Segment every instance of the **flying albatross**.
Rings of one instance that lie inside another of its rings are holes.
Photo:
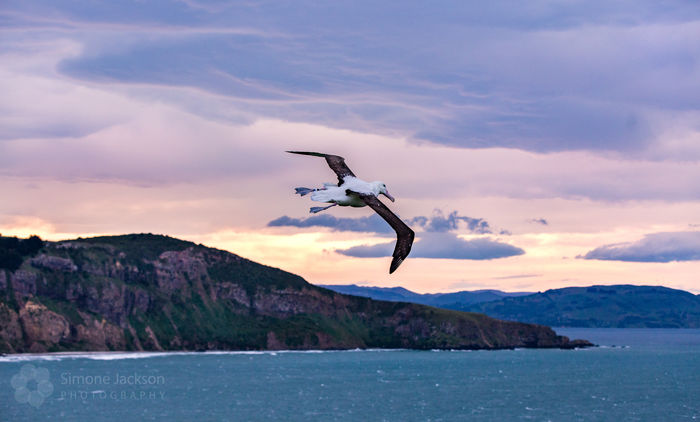
[[[396,200],[389,193],[385,184],[379,181],[366,182],[356,177],[345,163],[344,158],[339,156],[314,152],[285,151],[289,153],[314,156],[324,158],[329,166],[336,174],[338,178],[338,184],[324,183],[324,187],[316,189],[300,187],[295,188],[297,194],[303,196],[310,193],[312,201],[331,203],[331,205],[324,207],[312,207],[309,212],[317,213],[337,205],[342,206],[360,207],[369,206],[378,214],[393,228],[397,235],[397,240],[394,251],[389,273],[393,273],[409,254],[414,238],[414,231],[378,199],[378,194],[383,194],[393,202]]]

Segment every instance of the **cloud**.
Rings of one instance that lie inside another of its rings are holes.
[[[441,232],[426,232],[414,243],[410,257],[418,258],[476,260],[486,260],[510,257],[525,254],[524,250],[509,244],[488,238],[481,238],[470,240],[462,239],[451,233]],[[394,246],[394,242],[372,245],[363,245],[335,251],[347,256],[363,258],[392,256]]]
[[[99,130],[93,130],[85,136],[56,136],[52,139],[40,138],[7,140],[0,142],[0,174],[6,174],[67,180],[85,180],[118,181],[131,184],[151,185],[184,182],[220,180],[231,177],[248,178],[265,174],[269,169],[263,163],[269,164],[270,160],[263,149],[252,145],[241,145],[230,140],[245,136],[246,128],[218,124],[166,106],[146,105],[134,101],[132,110],[138,110],[139,114]],[[193,143],[193,139],[200,139],[199,143]],[[96,109],[103,106],[95,103]]]
[[[436,209],[432,217],[423,217],[425,216],[414,217],[411,221],[424,228],[425,231],[432,232],[441,232],[452,231],[458,229],[460,221],[465,222],[468,230],[473,233],[484,234],[492,232],[488,222],[481,218],[475,218],[463,216],[459,216],[457,211],[453,211],[446,217],[441,210]]]
[[[517,275],[502,276],[496,277],[492,277],[492,279],[497,280],[505,280],[514,279],[525,278],[542,277],[542,274],[515,274]]]
[[[523,249],[489,238],[481,238],[466,241],[453,233],[463,224],[470,233],[482,234],[491,233],[490,225],[483,219],[460,216],[456,210],[445,216],[441,210],[436,209],[431,217],[418,216],[406,221],[411,226],[424,228],[418,234],[411,253],[412,257],[455,259],[486,260],[525,254]],[[300,219],[283,216],[269,222],[268,227],[290,226],[303,228],[310,227],[327,227],[335,231],[370,232],[381,234],[394,233],[389,225],[376,214],[368,217],[350,218],[338,218],[327,214]],[[364,258],[392,256],[395,242],[372,245],[363,245],[335,251],[343,255]]]
[[[393,229],[379,216],[375,214],[367,217],[349,218],[338,218],[328,214],[324,214],[301,219],[283,216],[269,222],[267,227],[276,227],[287,226],[303,228],[310,227],[328,227],[335,231],[372,232],[381,234],[393,233]],[[426,232],[445,232],[458,230],[461,222],[466,223],[465,227],[469,232],[479,234],[487,234],[492,232],[488,222],[481,218],[475,218],[458,215],[458,211],[453,211],[446,217],[441,210],[436,209],[431,217],[419,216],[406,220],[408,226],[421,227]],[[507,234],[507,230],[500,233]]]
[[[276,227],[287,226],[303,228],[310,227],[325,227],[330,228],[334,231],[369,232],[376,233],[394,233],[393,229],[379,216],[375,214],[367,217],[351,218],[338,218],[329,214],[324,214],[301,219],[283,216],[271,221],[266,225],[269,227]]]
[[[640,262],[652,262],[693,261],[700,260],[700,231],[690,232],[668,232],[649,234],[639,241],[617,244],[605,245],[590,251],[586,255],[577,257],[587,259]]]
[[[84,4],[41,0],[15,3],[1,8],[15,38],[48,41],[59,38],[80,44],[80,50],[58,63],[59,74],[92,84],[132,86],[151,85],[174,88],[193,88],[225,98],[227,103],[261,118],[320,124],[335,128],[349,128],[466,148],[503,147],[542,152],[580,150],[613,151],[681,158],[677,150],[691,151],[698,160],[700,151],[689,141],[681,145],[663,134],[679,113],[697,111],[695,94],[700,88],[694,65],[700,58],[694,43],[700,24],[700,11],[690,2],[669,8],[652,1],[586,2],[585,14],[580,3],[508,2],[486,7],[474,2],[459,2],[448,8],[427,8],[420,2],[325,6],[303,1],[290,8],[273,3],[233,3],[184,0],[127,7],[118,2]],[[215,107],[202,108],[174,100],[208,117],[221,117]],[[692,119],[680,123],[679,134],[697,132]],[[90,128],[60,127],[48,128],[62,133]]]
[[[543,225],[545,225],[545,226],[549,224],[547,220],[544,218],[535,218],[528,220],[531,222]]]
[[[362,258],[385,257],[392,255],[395,244],[393,241],[388,243],[384,243],[373,245],[365,245],[357,246],[346,249],[337,249],[336,252],[346,256]],[[410,255],[415,257],[415,251]],[[414,245],[414,250],[417,243],[417,241]]]
[[[475,44],[475,57],[457,56],[464,65],[474,64],[474,74],[454,71],[442,46],[436,67],[418,63],[406,74],[404,59],[390,60],[378,51],[348,44],[349,39],[366,46],[383,34],[382,42],[401,50],[406,40],[371,25],[365,38],[349,37],[347,23],[341,20],[337,38],[325,39],[328,29],[293,25],[295,19],[267,21],[247,7],[224,7],[218,17],[250,30],[221,31],[221,22],[206,14],[196,15],[182,2],[168,17],[146,8],[128,8],[135,16],[106,12],[96,5],[80,7],[59,2],[25,7],[22,1],[23,16],[45,16],[38,13],[45,8],[56,22],[39,29],[18,18],[13,31],[0,38],[0,92],[6,94],[0,108],[0,138],[11,142],[0,141],[0,172],[8,175],[57,179],[111,181],[145,185],[223,180],[267,173],[272,179],[290,160],[277,160],[279,151],[291,146],[285,134],[305,132],[293,141],[331,149],[371,164],[401,178],[390,185],[418,198],[448,198],[485,195],[529,198],[695,201],[700,193],[700,166],[699,112],[680,105],[672,113],[660,103],[614,114],[613,130],[625,131],[651,124],[662,129],[656,146],[625,136],[615,142],[581,141],[577,127],[563,124],[558,134],[539,135],[553,128],[546,120],[559,118],[560,107],[551,101],[578,101],[583,79],[557,75],[557,88],[540,82],[531,93],[522,94],[533,73],[493,77],[510,82],[502,87],[489,78],[482,88],[471,79],[519,68],[499,64],[516,58],[504,53],[521,35],[532,42],[557,45],[550,58],[541,48],[528,53],[546,56],[550,73],[566,60],[579,60],[562,49],[562,36],[590,56],[599,53],[585,49],[585,33],[600,44],[602,36],[619,31],[631,40],[658,32],[669,37],[654,37],[654,52],[671,42],[672,58],[684,55],[684,34],[694,31],[695,23],[684,23],[674,32],[666,24],[683,20],[683,13],[671,13],[661,18],[651,13],[632,28],[619,23],[629,11],[607,6],[595,18],[555,13],[551,6],[529,9],[529,18],[517,13],[509,17],[463,5],[495,26],[479,25],[463,10],[454,11],[476,26],[457,27],[455,32],[468,32],[500,47],[492,50]],[[580,151],[624,148],[639,154],[653,150],[652,160],[629,160],[627,154],[598,154]],[[585,97],[586,107],[608,114],[606,107],[618,107],[613,99]],[[457,146],[449,149],[429,142],[407,147],[422,129],[435,134],[434,141]],[[579,125],[602,127],[593,116],[570,112]],[[463,41],[454,33],[436,33],[449,46]],[[477,118],[479,126],[458,127],[459,122]],[[438,26],[434,15],[419,21],[421,25]],[[525,151],[577,150],[573,152],[534,154]],[[569,92],[566,83],[572,83],[572,95],[556,95],[543,91]],[[336,13],[310,6],[309,14]],[[380,152],[374,157],[361,156],[369,147]],[[563,74],[576,73],[578,66],[564,66]],[[410,163],[411,171],[402,172],[399,163]],[[664,80],[648,75],[649,80],[662,86]],[[308,142],[308,138],[318,135],[328,140]],[[143,34],[154,28],[160,31],[144,39]],[[614,92],[609,86],[588,92]],[[359,15],[349,14],[358,24],[365,25]],[[542,17],[556,14],[555,24]],[[414,13],[416,5],[408,5],[406,13]],[[525,53],[517,52],[520,61],[528,60]],[[688,73],[680,61],[678,73]],[[648,72],[659,66],[653,59]],[[529,128],[519,135],[520,123]],[[645,18],[658,24],[644,26]],[[396,160],[386,161],[389,151]],[[448,215],[443,224],[453,224]]]

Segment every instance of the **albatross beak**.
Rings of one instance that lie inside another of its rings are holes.
[[[387,192],[381,193],[384,195],[393,202],[395,202],[395,198],[386,191]]]

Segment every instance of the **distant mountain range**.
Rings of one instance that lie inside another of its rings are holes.
[[[401,287],[383,287],[361,286],[352,284],[350,285],[318,285],[322,287],[333,290],[340,293],[372,298],[378,300],[401,302],[409,302],[450,309],[461,309],[466,306],[478,303],[494,301],[502,299],[506,297],[516,297],[534,294],[531,292],[516,292],[510,293],[497,290],[486,290],[464,291],[450,293],[420,294]]]
[[[550,347],[571,348],[591,345],[585,341],[571,341],[545,326],[496,320],[481,314],[434,308],[418,304],[381,301],[341,294],[309,284],[299,276],[248,260],[231,253],[164,236],[145,234],[135,234],[43,243],[40,238],[23,239],[0,237],[0,353],[115,350],[233,350],[389,348],[438,349],[496,349],[520,347]]]
[[[583,327],[629,327],[700,328],[700,296],[684,291],[658,286],[615,285],[609,286],[574,287],[554,289],[539,293],[509,293],[493,290],[466,291],[440,294],[419,294],[400,287],[385,288],[344,285],[335,286],[325,285],[324,287],[348,294],[353,294],[377,299],[413,302],[456,310],[483,313],[495,318],[554,326]]]

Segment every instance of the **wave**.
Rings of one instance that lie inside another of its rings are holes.
[[[352,349],[348,350],[277,350],[255,351],[178,351],[156,352],[67,352],[47,353],[37,354],[33,353],[21,354],[9,354],[0,356],[0,363],[7,362],[48,361],[58,361],[70,359],[111,360],[139,359],[150,358],[180,356],[200,356],[223,355],[263,355],[276,356],[279,354],[309,354],[332,353],[373,352],[390,352],[405,351],[408,349]]]
[[[24,354],[9,354],[0,357],[0,362],[14,362],[37,361],[58,361],[70,359],[110,360],[135,359],[165,356],[169,356],[187,353],[185,352],[59,352],[55,353],[36,354],[32,353]]]

